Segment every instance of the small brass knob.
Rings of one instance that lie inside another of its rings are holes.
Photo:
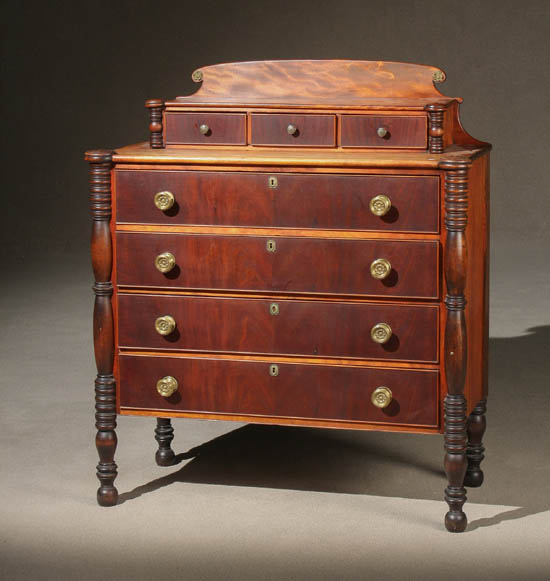
[[[391,338],[392,334],[392,330],[390,326],[386,323],[377,323],[371,330],[371,337],[373,341],[379,344],[383,344],[387,342]]]
[[[155,321],[155,329],[160,335],[165,336],[169,335],[175,330],[176,326],[176,322],[174,318],[170,315],[163,315],[165,316],[158,317]]]
[[[390,273],[392,268],[390,262],[386,259],[382,258],[378,258],[371,263],[370,268],[370,273],[373,278],[382,280],[386,278]]]
[[[291,124],[289,124],[287,128],[287,133],[290,135],[294,135],[296,134],[298,129],[297,128],[295,125]]]
[[[375,215],[381,217],[387,214],[391,208],[391,200],[386,196],[381,194],[374,197],[370,200],[369,207],[371,212]]]
[[[201,124],[199,128],[200,133],[203,135],[207,135],[210,131],[210,129],[208,125],[206,124]]]
[[[154,262],[156,269],[162,273],[168,273],[174,268],[176,264],[176,260],[173,254],[169,252],[165,252],[160,254],[156,257]]]
[[[371,401],[373,405],[381,409],[385,408],[389,406],[392,400],[393,395],[390,389],[386,387],[382,386],[374,390],[371,396]]]
[[[169,397],[175,393],[178,389],[178,381],[172,376],[165,376],[158,381],[156,387],[159,394],[164,397]]]
[[[154,203],[157,208],[162,211],[168,210],[174,206],[175,200],[174,196],[171,192],[167,191],[162,191],[155,194],[154,199]]]
[[[377,128],[377,134],[380,138],[384,138],[388,133],[388,129],[387,128],[382,126],[382,127]]]

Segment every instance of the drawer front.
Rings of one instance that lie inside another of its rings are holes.
[[[204,297],[130,294],[118,293],[119,343],[120,347],[154,349],[172,349],[211,352],[290,355],[431,362],[438,362],[438,306],[383,305],[363,303]],[[169,315],[175,320],[176,329],[168,335],[160,335],[155,329],[155,319]],[[381,322],[389,326],[392,334],[384,344],[376,343],[371,336],[372,329]]]
[[[293,293],[438,298],[438,243],[434,241],[413,242],[409,241],[363,240],[243,236],[222,236],[117,232],[117,280],[119,285],[150,287],[166,287],[210,290],[273,291]],[[157,256],[167,251],[175,257],[176,266],[164,275],[156,269],[154,263]],[[388,276],[383,279],[375,279],[371,272],[373,261],[384,258],[389,264]]]
[[[246,114],[214,113],[200,113],[166,113],[166,120],[165,139],[167,144],[199,144],[222,145],[246,145]]]
[[[427,116],[381,116],[361,115],[353,116],[344,114],[341,118],[341,147],[367,147],[384,148],[391,147],[416,148],[427,149]],[[385,135],[379,135],[378,131],[385,132]]]
[[[437,233],[439,229],[439,180],[438,176],[322,175],[243,173],[187,171],[143,171],[117,170],[116,175],[117,221],[123,223],[138,223],[307,228]],[[155,207],[155,194],[168,190],[174,197],[173,205],[164,211]],[[381,196],[388,198],[390,205],[382,216],[377,215],[377,201]]]
[[[324,419],[391,424],[437,426],[438,376],[437,371],[344,367],[287,363],[277,363],[277,376],[270,375],[270,362],[224,360],[203,358],[121,355],[119,359],[121,407],[168,411],[194,412],[313,419]],[[381,409],[374,406],[371,401],[372,392],[379,386],[390,388],[393,398],[388,407]],[[166,376],[172,376],[178,381],[178,390],[169,397],[162,397],[156,390],[157,381]]]
[[[336,121],[334,115],[306,115],[284,114],[251,114],[251,144],[263,146],[303,146],[334,147],[336,143]]]

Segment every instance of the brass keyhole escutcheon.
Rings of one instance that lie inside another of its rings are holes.
[[[279,372],[279,368],[278,365],[274,364],[271,364],[269,368],[269,372],[270,376],[274,377],[278,376]]]
[[[278,181],[277,177],[273,176],[271,176],[268,178],[268,182],[269,188],[270,188],[274,189],[278,187]]]
[[[391,264],[388,260],[383,258],[380,258],[373,261],[370,266],[370,273],[373,278],[381,280],[387,278],[391,272]]]
[[[279,307],[278,303],[271,303],[269,309],[271,315],[275,315],[274,316],[279,314]]]
[[[176,261],[175,256],[169,252],[165,252],[160,254],[156,257],[154,262],[156,267],[158,271],[165,274],[171,271],[176,265]]]
[[[392,335],[392,330],[389,324],[385,323],[378,323],[372,327],[371,332],[371,337],[374,342],[379,344],[383,344],[388,342]]]
[[[154,199],[154,204],[156,208],[162,211],[166,211],[170,209],[174,206],[175,200],[174,196],[171,192],[167,191],[162,191],[155,194]]]
[[[376,216],[381,217],[387,214],[390,210],[392,205],[389,197],[385,195],[381,194],[373,197],[370,201],[369,206],[371,213]]]
[[[178,381],[172,376],[165,376],[158,381],[156,387],[159,394],[164,397],[169,397],[177,391],[178,387]]]
[[[371,401],[373,405],[381,409],[383,409],[389,406],[392,400],[393,395],[390,389],[384,386],[380,386],[374,390],[371,396]]]
[[[267,240],[266,245],[267,251],[270,252],[274,253],[276,250],[276,241],[271,239],[269,240]]]

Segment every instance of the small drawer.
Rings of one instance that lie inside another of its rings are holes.
[[[410,148],[427,149],[427,116],[384,116],[362,115],[341,115],[341,130],[340,143],[342,147],[397,148]]]
[[[394,305],[367,303],[267,299],[129,294],[120,292],[118,296],[119,340],[120,347],[153,349],[296,356],[425,362],[436,363],[438,359],[438,305]]]
[[[306,115],[284,114],[251,114],[251,144],[259,146],[298,146],[321,147],[334,147],[336,143],[336,123],[334,115]]]
[[[201,290],[229,290],[315,294],[329,294],[436,299],[439,295],[438,254],[440,245],[435,241],[405,241],[327,239],[303,237],[280,237],[141,233],[117,232],[117,280],[119,285],[128,286],[179,288]],[[164,274],[159,268],[168,268]]]
[[[429,370],[409,370],[288,363],[250,360],[228,360],[212,358],[129,355],[119,355],[119,368],[120,404],[122,409],[144,409],[174,412],[225,414],[290,418],[317,419],[399,425],[438,426],[438,372]],[[378,404],[388,404],[383,409],[372,403],[381,387],[387,390],[377,400]],[[157,383],[164,378],[159,388],[170,387],[165,397],[158,392]]]
[[[166,144],[199,144],[222,145],[246,145],[246,114],[214,113],[200,113],[166,113],[165,125],[166,123],[165,136]]]

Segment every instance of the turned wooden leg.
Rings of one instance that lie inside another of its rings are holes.
[[[157,418],[157,425],[155,429],[155,438],[159,446],[155,456],[156,462],[159,466],[169,466],[173,464],[175,456],[174,452],[171,447],[171,443],[174,437],[174,430],[171,424],[171,420],[168,418]]]
[[[486,428],[486,400],[481,400],[474,408],[468,418],[467,427],[468,440],[467,449],[467,455],[468,465],[464,481],[464,485],[470,487],[479,487],[483,483],[484,475],[480,467],[481,462],[484,458],[484,453],[485,449],[482,443],[482,439]]]

